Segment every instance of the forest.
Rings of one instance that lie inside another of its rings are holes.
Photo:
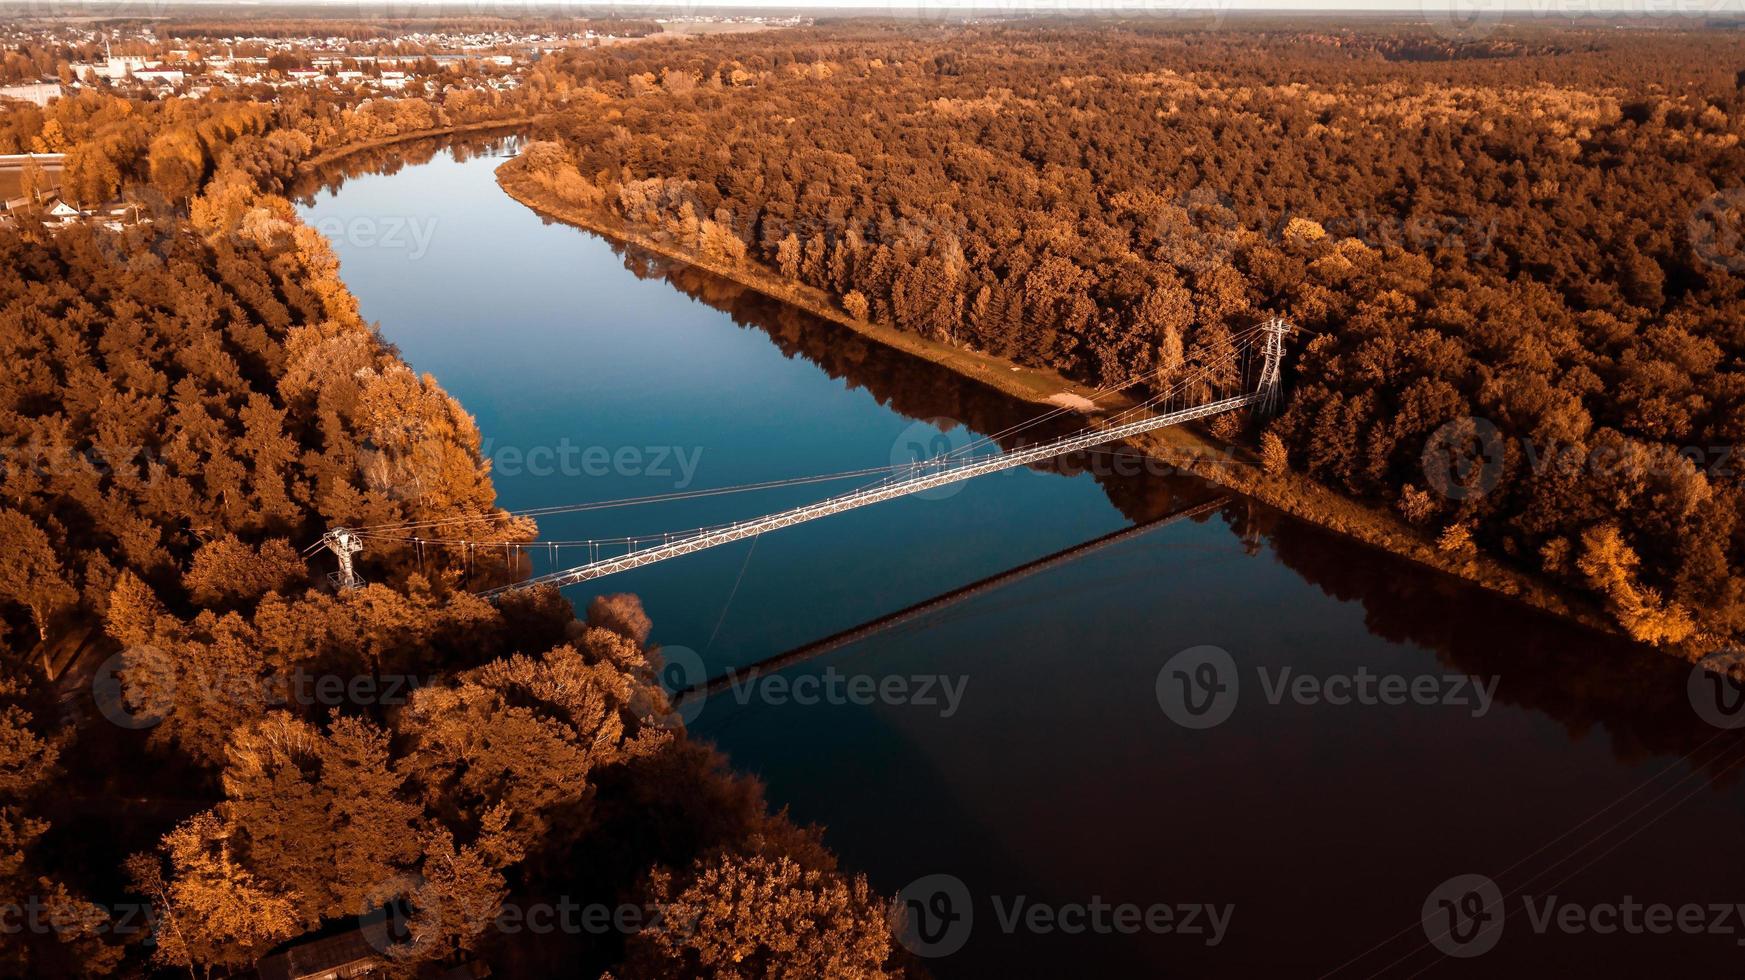
[[[600,596],[578,612],[549,590],[488,603],[470,593],[518,570],[372,548],[362,589],[334,592],[303,548],[334,524],[458,518],[461,532],[530,539],[536,529],[499,511],[473,419],[429,377],[416,375],[361,317],[331,249],[282,196],[310,164],[349,148],[467,125],[514,123],[539,135],[513,167],[556,200],[720,261],[755,266],[822,292],[846,314],[1100,385],[1137,377],[1158,388],[1212,360],[1232,333],[1275,313],[1299,327],[1283,413],[1268,421],[1219,419],[1212,432],[1261,450],[1272,465],[1388,510],[1446,549],[1480,549],[1592,597],[1632,639],[1679,649],[1714,648],[1745,632],[1745,500],[1733,451],[1743,428],[1745,36],[1697,32],[1536,29],[1467,43],[1404,28],[1178,30],[1150,23],[925,26],[845,22],[809,29],[569,51],[542,59],[512,93],[467,88],[389,100],[336,91],[229,90],[200,98],[136,99],[96,90],[0,112],[0,151],[67,152],[65,194],[76,202],[137,201],[153,220],[121,231],[31,223],[0,236],[0,736],[0,907],[42,910],[43,925],[0,935],[0,973],[241,975],[290,941],[345,933],[378,907],[394,913],[384,953],[405,971],[468,960],[623,977],[911,974],[882,898],[684,729],[659,681],[662,658],[634,596]],[[498,916],[563,896],[664,911],[648,928],[508,942]],[[415,680],[400,698],[323,700],[298,693],[306,677]],[[116,700],[68,709],[69,684],[87,693],[100,660],[116,673]],[[1475,447],[1495,453],[1476,469],[1448,464]]]
[[[359,105],[291,93],[272,104],[237,99],[137,101],[94,91],[0,117],[8,138],[68,151],[68,194],[96,201],[120,194],[148,205],[154,220],[120,231],[19,221],[0,241],[0,535],[0,974],[245,976],[288,942],[358,933],[398,975],[477,961],[534,974],[555,968],[622,977],[884,975],[900,972],[885,900],[837,865],[815,829],[796,826],[710,748],[690,740],[659,679],[662,657],[635,596],[598,596],[582,616],[555,590],[531,590],[491,604],[471,592],[515,574],[500,558],[453,559],[373,548],[362,588],[335,592],[305,546],[330,525],[436,518],[503,540],[532,536],[534,527],[499,512],[474,420],[428,376],[416,375],[360,316],[326,239],[299,221],[281,190],[306,162],[336,148],[545,106],[539,85],[507,102],[466,108],[414,99]],[[637,929],[563,929],[530,937],[503,917],[570,903],[643,910]],[[338,679],[350,696],[312,696],[312,682]]]
[[[1214,431],[1266,446],[1272,464],[1393,512],[1451,553],[1484,551],[1589,597],[1635,640],[1693,651],[1724,646],[1745,631],[1745,505],[1734,448],[1745,433],[1745,258],[1739,245],[1745,199],[1745,39],[1735,32],[1531,28],[1478,41],[1452,41],[1419,31],[1260,29],[1199,32],[1147,25],[893,28],[847,24],[770,39],[716,38],[680,49],[574,51],[546,70],[567,75],[580,94],[513,167],[550,200],[718,262],[749,264],[821,292],[846,315],[1101,385],[1139,376],[1160,387],[1214,359],[1232,333],[1276,313],[1300,328],[1286,411],[1256,433],[1227,418]]]
[[[161,34],[173,37],[220,41],[244,33],[251,37],[339,37],[354,41],[394,42],[409,34],[428,33],[547,32],[556,33],[585,29],[627,37],[659,33],[662,27],[653,20],[612,18],[504,17],[435,14],[428,16],[381,17],[362,20],[345,16],[353,12],[345,9],[328,16],[288,17],[269,11],[252,17],[229,11],[223,18],[203,19],[188,17],[169,20],[158,29]],[[322,14],[320,10],[307,10],[304,14]]]

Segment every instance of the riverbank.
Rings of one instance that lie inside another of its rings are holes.
[[[1132,445],[1157,459],[1213,483],[1255,499],[1302,520],[1593,629],[1619,636],[1618,626],[1588,598],[1479,553],[1453,554],[1438,549],[1436,541],[1392,512],[1352,500],[1295,473],[1269,474],[1260,469],[1258,457],[1243,447],[1219,443],[1192,426],[1177,426],[1130,440]],[[786,281],[766,269],[718,261],[589,209],[556,200],[512,159],[496,170],[498,185],[510,196],[539,215],[703,269],[914,357],[924,359],[1014,398],[1054,407],[1095,392],[1052,371],[1021,366],[992,355],[965,350],[849,316],[819,290]],[[1133,404],[1121,398],[1105,400],[1106,409],[1119,410]],[[1666,650],[1692,660],[1698,654],[1682,650]]]
[[[320,167],[330,165],[362,152],[419,140],[505,130],[522,130],[550,116],[552,114],[535,114],[406,132],[380,138],[349,143],[324,151],[298,163],[295,170],[299,177],[308,175]]]
[[[1578,821],[1658,771],[1703,780],[1714,730],[1685,703],[1689,668],[1386,555],[1239,497],[1216,513],[1115,544],[703,700],[689,729],[767,785],[772,803],[824,828],[841,861],[887,895],[941,870],[990,894],[1102,895],[1109,901],[1157,902],[1156,881],[1176,882],[1178,895],[1220,902],[1266,892],[1272,878],[1341,880],[1338,861],[1266,835],[1267,812],[1293,812],[1318,839],[1343,840],[1356,815],[1392,809],[1399,817],[1360,836],[1370,853],[1409,856],[1425,834],[1450,842],[1463,866]],[[497,447],[586,446],[703,449],[695,477],[647,475],[651,458],[583,479],[525,464],[492,469],[504,507],[643,497],[680,482],[699,489],[869,465],[935,430],[915,422],[946,415],[991,433],[1045,411],[815,319],[733,280],[539,216],[493,182],[503,158],[475,150],[490,137],[459,137],[454,155],[427,141],[354,157],[296,210],[310,227],[415,207],[443,231],[420,258],[335,236],[341,275],[386,340],[475,412],[481,436]],[[937,499],[898,501],[563,590],[562,598],[583,607],[600,591],[641,594],[660,644],[697,651],[686,678],[721,676],[1210,495],[1217,488],[1094,457],[978,481]],[[1417,913],[1424,870],[1392,859],[1307,925],[1290,909],[1259,908],[1225,945],[1185,968],[1268,971],[1279,932],[1301,949],[1354,915],[1379,922]],[[1742,794],[1701,793],[1667,819],[1667,839],[1606,863],[1600,890],[1713,888],[1726,877],[1706,846]],[[940,976],[1182,965],[1200,946],[1166,941],[1133,950],[997,934],[941,961]],[[540,518],[544,536],[565,540],[725,523],[824,495],[800,488],[769,497],[729,495],[663,507]],[[1237,707],[1217,729],[1186,729],[1160,708],[1155,681],[1174,653],[1209,643],[1229,651],[1246,681]],[[1288,668],[1292,678],[1443,678],[1436,695],[1406,705],[1273,701],[1260,694]],[[831,698],[858,677],[909,679],[898,704]],[[1272,840],[1234,879],[1223,856]],[[1033,785],[1048,785],[1072,806],[1026,805]],[[1178,840],[1201,840],[1200,859],[1184,867]],[[1089,842],[1059,862],[1048,857],[1060,840]],[[800,677],[816,678],[818,699],[793,696]],[[1678,880],[1655,879],[1675,845]],[[1441,695],[1482,690],[1484,699],[1446,705]],[[919,703],[922,678],[934,678],[933,704]]]

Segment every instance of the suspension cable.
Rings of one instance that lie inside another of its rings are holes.
[[[796,477],[723,487],[681,491],[601,501],[530,508],[502,512],[511,517],[539,517],[699,498],[856,478],[900,469],[907,463],[826,474]],[[376,524],[353,528],[354,532],[363,533],[431,528],[491,519],[495,515],[469,515],[418,521]]]
[[[499,512],[511,518],[538,517],[701,498],[820,483],[883,474],[884,478],[853,493],[890,484],[902,470],[912,474],[924,467],[935,466],[944,470],[954,463],[970,465],[1000,457],[1005,450],[982,458],[965,455],[1075,410],[1071,405],[1060,405],[1025,422],[1010,426],[929,460],[818,475],[789,478],[701,490],[679,491],[636,497]],[[622,545],[633,551],[638,544],[658,540],[669,543],[735,526],[738,522],[703,526],[685,531],[602,539],[477,541],[469,538],[424,537],[410,532],[495,519],[493,513],[372,525],[351,529],[355,535],[376,540],[410,543],[420,550],[426,546],[475,548],[481,546],[502,546],[506,549],[544,546],[555,550],[564,547]],[[1201,383],[1217,368],[1240,361],[1264,328],[1258,324],[1236,334],[1220,345],[1224,355],[1215,362],[1205,363],[1144,400],[1062,438],[1074,438],[1096,429],[1121,424]],[[1130,387],[1147,378],[1148,374],[1139,374],[1093,392],[1087,399],[1092,402]],[[1238,379],[1245,377],[1246,368],[1238,364]],[[322,546],[319,541],[311,545],[306,554]]]

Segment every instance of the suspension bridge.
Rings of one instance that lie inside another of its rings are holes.
[[[1065,406],[932,458],[891,466],[636,498],[555,506],[509,513],[512,517],[534,518],[572,512],[681,500],[880,475],[880,480],[856,490],[750,519],[675,532],[619,538],[560,541],[489,540],[444,536],[444,529],[479,520],[465,517],[330,529],[309,551],[324,547],[335,555],[340,569],[330,577],[338,589],[361,586],[354,559],[368,541],[412,547],[421,560],[430,549],[458,549],[464,558],[500,551],[506,558],[545,550],[553,559],[554,570],[478,593],[487,597],[539,586],[562,587],[596,579],[856,509],[1013,468],[1035,464],[1184,423],[1248,408],[1270,413],[1279,400],[1286,339],[1293,327],[1277,317],[1232,336],[1228,343],[1198,359],[1198,365],[1148,397],[1066,436],[1006,451],[999,443],[1072,410]],[[1092,403],[1154,378],[1141,374],[1095,392]],[[587,562],[558,569],[559,554],[586,548]]]

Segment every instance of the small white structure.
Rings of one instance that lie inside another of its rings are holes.
[[[356,574],[352,555],[362,551],[363,547],[361,540],[349,529],[342,527],[335,527],[327,532],[321,540],[321,544],[334,553],[338,561],[339,571],[329,574],[329,579],[340,591],[347,591],[359,588],[364,584]]]
[[[186,74],[183,70],[155,67],[150,69],[143,69],[132,72],[133,79],[140,82],[148,82],[171,85],[180,85],[186,80]]]
[[[98,72],[99,76],[110,80],[118,80],[123,78],[131,72],[136,73],[145,69],[148,63],[148,59],[142,56],[109,56],[103,69]]]

